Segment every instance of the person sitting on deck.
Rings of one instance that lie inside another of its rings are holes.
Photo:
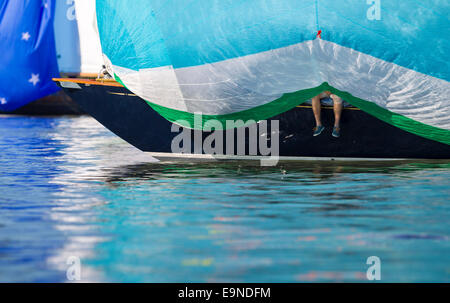
[[[336,138],[340,137],[340,122],[343,105],[342,99],[338,95],[333,94],[329,91],[325,91],[320,94],[312,98],[312,107],[314,115],[316,122],[316,126],[314,129],[313,136],[319,136],[325,128],[322,124],[321,119],[321,99],[329,97],[333,100],[333,110],[334,108],[335,121],[332,133],[332,136]]]

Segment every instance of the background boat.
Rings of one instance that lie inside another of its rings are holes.
[[[65,0],[53,0],[49,2],[54,10],[54,17],[51,25],[54,32],[54,46],[56,49],[56,58],[59,72],[61,76],[75,78],[81,77],[95,79],[102,67],[103,63],[100,43],[96,27],[95,10],[95,1]],[[42,98],[39,92],[25,99],[19,101],[23,106],[13,110],[3,110],[0,107],[0,114],[39,115],[79,115],[85,113],[78,104],[62,91],[51,94]],[[39,60],[54,60],[56,59],[43,56]],[[39,11],[39,5],[34,8]],[[4,5],[8,5],[7,0]],[[5,71],[6,74],[11,71]]]

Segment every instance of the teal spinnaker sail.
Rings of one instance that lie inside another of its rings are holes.
[[[284,112],[325,90],[332,91],[354,105],[388,123],[418,135],[450,145],[450,67],[448,57],[450,53],[450,2],[441,0],[418,1],[412,0],[367,1],[363,0],[210,0],[206,1],[166,0],[136,0],[130,1],[96,0],[97,20],[103,52],[115,77],[168,120],[192,128],[202,128],[208,120],[263,120]],[[202,125],[193,125],[194,114],[202,114]]]

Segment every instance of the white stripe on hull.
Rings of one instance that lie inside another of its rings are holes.
[[[363,158],[331,157],[304,157],[282,156],[273,158],[265,156],[249,156],[227,155],[196,154],[165,153],[151,152],[146,152],[151,156],[159,160],[168,160],[172,159],[177,160],[186,160],[209,161],[237,160],[256,161],[262,161],[273,162],[274,160],[281,161],[337,161],[346,162],[365,161],[369,162],[392,161],[411,161],[426,160],[422,159],[391,158]]]

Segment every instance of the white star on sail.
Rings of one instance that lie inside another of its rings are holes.
[[[8,101],[4,98],[0,98],[0,103],[1,105],[5,105],[7,102]]]
[[[36,85],[39,81],[40,83],[39,74],[32,74],[30,79],[27,81],[33,84],[33,86],[37,86]]]
[[[27,41],[31,38],[31,34],[30,36],[29,32],[26,32],[22,33],[22,40]]]

